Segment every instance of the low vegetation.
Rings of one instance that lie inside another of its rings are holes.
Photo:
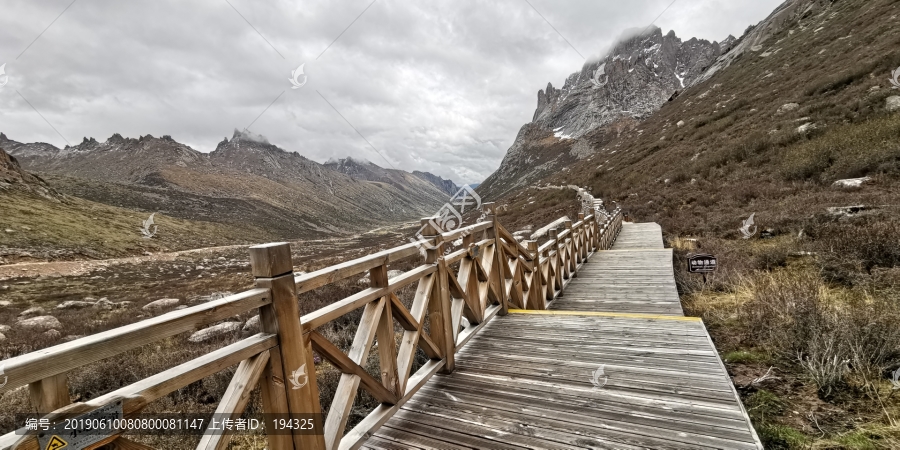
[[[687,314],[703,317],[732,375],[766,448],[898,448],[900,404],[894,394],[893,373],[900,368],[900,258],[893,243],[900,241],[900,229],[892,224],[864,219],[823,224],[802,237],[740,240],[709,238],[668,240],[676,251],[677,279]],[[687,256],[694,251],[718,255],[722,270],[710,276],[707,281],[686,272]]]

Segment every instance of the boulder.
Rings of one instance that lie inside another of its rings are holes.
[[[8,332],[11,328],[9,325],[1,324],[0,325],[0,332]]]
[[[833,185],[837,187],[859,187],[863,184],[870,181],[872,179],[869,177],[864,177],[860,178],[856,178],[836,180]]]
[[[830,214],[838,216],[847,216],[856,214],[866,209],[865,205],[854,205],[852,206],[834,207],[830,207],[826,208],[827,212]]]
[[[117,307],[117,305],[109,300],[104,298],[93,303],[93,307],[97,308],[98,309],[109,310]]]
[[[233,333],[241,329],[242,324],[239,322],[224,322],[219,324],[218,324],[196,332],[189,337],[188,341],[194,343],[198,343]]]
[[[685,122],[683,120],[679,120],[676,124],[679,128],[685,125]]]
[[[24,328],[47,329],[57,328],[61,327],[60,321],[56,318],[52,316],[38,316],[26,319],[22,319],[17,322],[17,325]]]
[[[36,307],[32,307],[27,309],[19,314],[20,317],[25,317],[38,315],[42,314],[46,311],[43,307],[37,306]]]
[[[895,111],[900,110],[900,96],[891,96],[886,99],[886,109],[889,111]]]
[[[66,301],[60,304],[55,308],[60,309],[78,309],[86,307],[90,307],[95,305],[94,303],[85,301]]]
[[[156,310],[175,306],[179,304],[180,300],[176,298],[166,298],[157,300],[144,305],[142,309],[147,310]]]
[[[50,329],[41,334],[46,338],[51,340],[55,340],[61,338],[61,334],[58,330],[54,329]]]
[[[798,109],[801,106],[797,103],[787,103],[778,108],[778,109],[775,114],[783,114],[787,112],[793,111]]]
[[[817,128],[815,124],[813,123],[805,123],[797,128],[796,131],[798,133],[805,133],[809,131],[813,130]]]
[[[260,318],[259,314],[252,317],[243,325],[242,330],[245,331],[254,331],[259,329]]]

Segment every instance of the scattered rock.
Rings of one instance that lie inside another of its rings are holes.
[[[158,300],[148,303],[141,309],[148,310],[156,310],[175,306],[179,304],[180,300],[176,298],[166,298]]]
[[[186,305],[180,305],[176,307],[172,310],[182,310],[188,308]]]
[[[833,184],[834,186],[843,187],[859,187],[863,184],[871,180],[871,177],[864,177],[860,178],[856,178],[836,180]]]
[[[204,266],[200,265],[199,265],[194,269],[199,270],[204,270],[205,268]]]
[[[12,305],[10,301],[2,300],[4,301],[0,301],[0,307],[4,307]]]
[[[5,335],[1,332],[0,333],[0,342],[2,342],[6,340],[7,339]]]
[[[805,133],[809,131],[813,130],[817,128],[815,124],[813,123],[807,123],[798,127],[796,130],[797,133]]]
[[[99,309],[103,309],[107,310],[112,309],[118,306],[114,303],[104,298],[104,299],[99,300],[93,304],[94,307]]]
[[[259,325],[260,319],[259,314],[252,317],[243,325],[242,330],[245,331],[254,331],[259,329]]]
[[[55,308],[60,309],[77,309],[94,306],[94,303],[83,301],[66,301],[60,304]]]
[[[865,205],[855,205],[851,206],[835,207],[831,207],[825,208],[829,214],[840,216],[847,216],[857,214],[863,210],[867,209]]]
[[[229,296],[233,294],[233,293],[229,291],[223,292],[215,292],[211,294],[203,296],[199,296],[190,301],[193,303],[200,303],[212,301],[221,299]]]
[[[900,96],[891,96],[886,99],[886,109],[889,111],[893,111],[900,110]]]
[[[405,271],[397,270],[389,270],[387,274],[388,279],[393,278],[402,275],[404,272]]]
[[[24,317],[42,314],[45,312],[45,308],[38,306],[34,307],[32,307],[27,309],[19,314],[20,317]]]
[[[67,342],[82,338],[85,335],[67,335],[61,339],[63,340],[61,341]]]
[[[368,277],[364,277],[357,280],[357,285],[360,286],[367,286],[369,285],[369,281]]]
[[[8,332],[11,328],[9,325],[1,324],[0,325],[0,332],[4,332],[2,333]]]
[[[61,333],[57,330],[53,329],[51,329],[44,332],[42,335],[48,339],[55,340],[60,338],[61,337]]]
[[[22,319],[17,322],[17,325],[24,328],[31,328],[48,329],[61,327],[60,321],[56,318],[52,316],[38,316],[26,319]]]
[[[189,337],[188,341],[194,343],[198,343],[202,342],[231,333],[233,333],[241,329],[242,324],[239,322],[224,322],[196,332]]]
[[[801,106],[797,103],[787,103],[778,108],[778,109],[775,114],[783,114],[787,112],[793,111],[798,109]]]
[[[685,122],[683,120],[679,120],[676,124],[679,128],[685,125]]]

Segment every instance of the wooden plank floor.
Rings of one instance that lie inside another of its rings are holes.
[[[576,277],[565,289],[563,295],[552,302],[549,309],[556,310],[644,313],[684,316],[674,279],[672,250],[663,248],[661,228],[655,223],[625,223],[611,250],[595,253],[579,270]]]
[[[658,255],[662,247],[661,232],[655,224],[626,224],[613,250],[594,254],[553,306],[566,304],[559,300],[579,302],[583,310],[511,311],[509,315],[494,318],[458,352],[453,374],[435,376],[363,444],[363,448],[384,449],[532,448],[549,449],[584,448],[611,449],[763,449],[701,319],[685,317],[671,308],[660,307],[651,314],[635,314],[628,305],[638,310],[654,303],[670,304],[669,287],[674,291],[670,253],[667,260]],[[619,272],[605,271],[599,262],[618,263]],[[606,306],[608,312],[595,311]]]

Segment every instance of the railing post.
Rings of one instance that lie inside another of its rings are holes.
[[[591,243],[590,241],[592,233],[590,226],[585,220],[585,213],[581,211],[578,215],[578,221],[582,223],[579,237],[580,247],[579,258],[580,262],[585,262],[590,249]]]
[[[542,281],[542,268],[540,262],[540,255],[538,251],[538,241],[530,240],[526,242],[526,247],[530,255],[533,259],[532,264],[533,269],[531,283],[529,288],[526,309],[541,310],[545,310],[545,304],[541,294],[543,284]]]
[[[428,303],[429,334],[435,344],[444,353],[444,365],[441,370],[442,373],[452,373],[455,367],[455,356],[456,346],[455,337],[456,333],[453,327],[452,307],[449,289],[449,269],[443,256],[444,246],[443,237],[438,230],[434,228],[431,222],[432,218],[424,218],[420,220],[423,227],[422,232],[424,239],[434,240],[434,245],[426,250],[426,264],[437,264],[436,283],[432,290],[432,295]]]
[[[562,223],[564,228],[569,231],[568,236],[563,243],[564,248],[566,249],[565,254],[567,255],[566,268],[567,279],[570,279],[576,276],[577,260],[576,244],[575,239],[573,224],[572,220],[566,220]]]
[[[550,270],[552,275],[552,282],[550,291],[551,299],[555,297],[557,284],[559,287],[560,295],[562,295],[562,290],[563,286],[562,279],[562,275],[566,269],[562,266],[563,260],[561,257],[561,252],[559,246],[559,237],[558,239],[559,229],[556,227],[549,229],[549,235],[553,244],[548,252],[548,257],[550,257]],[[554,252],[554,256],[550,256],[550,252]]]
[[[68,389],[66,373],[60,373],[29,384],[29,388],[32,405],[36,411],[41,414],[47,414],[70,404],[71,402]]]
[[[496,287],[500,303],[500,309],[497,315],[504,316],[508,314],[508,299],[506,291],[506,272],[507,258],[505,254],[503,246],[500,242],[499,223],[496,213],[496,206],[494,202],[483,203],[483,210],[486,214],[485,220],[492,222],[492,226],[486,231],[486,239],[494,239],[494,257],[492,263],[493,268],[491,272],[492,282]]]
[[[316,434],[294,434],[290,436],[280,436],[276,433],[268,434],[269,448],[276,449],[288,448],[326,450],[323,433],[324,421],[322,417],[311,345],[307,336],[303,334],[299,316],[299,308],[289,243],[272,243],[250,247],[251,270],[257,287],[271,289],[271,304],[260,308],[260,328],[262,332],[278,334],[279,346],[270,350],[270,359],[261,382],[262,397],[266,413],[289,413],[293,419],[302,414],[304,418],[314,420]]]

